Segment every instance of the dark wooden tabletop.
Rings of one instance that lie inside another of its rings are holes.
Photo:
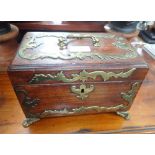
[[[141,54],[149,66],[149,71],[135,99],[132,107],[130,111],[131,116],[131,120],[126,120],[114,114],[102,114],[79,116],[69,117],[49,118],[44,119],[32,125],[28,128],[23,128],[21,124],[24,119],[25,119],[24,115],[13,90],[6,71],[8,65],[13,58],[18,47],[18,45],[15,40],[13,40],[8,42],[0,44],[0,133],[155,133],[155,73],[155,62],[144,50]]]
[[[45,21],[39,22],[39,21],[37,22],[11,22],[14,24],[19,27],[20,30],[25,30],[23,31],[28,30],[47,31],[83,31],[88,32],[92,31],[97,32],[105,31],[104,29],[104,25],[108,22],[104,21],[96,21],[98,22],[92,21],[86,21],[88,22],[80,21],[73,21],[75,22],[69,21]]]
[[[104,27],[107,22],[105,21],[96,21],[98,22],[92,21],[86,21],[88,22],[80,21],[47,21],[40,21],[36,22],[12,22],[12,24],[15,24],[20,30],[17,40],[20,44],[20,40],[21,41],[23,36],[26,32],[37,31],[56,31],[77,32],[105,32],[105,28]]]

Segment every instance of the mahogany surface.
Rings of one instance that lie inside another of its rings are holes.
[[[108,38],[112,34],[104,33],[78,33],[72,32],[74,33],[62,32],[28,32],[24,37],[17,52],[16,56],[11,65],[9,70],[30,70],[30,69],[34,70],[42,68],[52,70],[68,70],[87,69],[87,68],[91,69],[95,68],[110,69],[118,68],[117,69],[131,68],[135,67],[136,68],[144,68],[147,66],[141,57],[137,56],[136,58],[132,59],[126,58],[128,59],[111,59],[107,61],[101,59],[97,57],[92,58],[88,57],[82,58],[81,59],[77,57],[73,59],[69,59],[66,55],[70,55],[70,51],[74,53],[81,50],[82,46],[88,48],[83,53],[93,54],[94,53],[109,55],[121,55],[123,54],[134,53],[131,51],[119,48],[112,44],[119,44],[118,38]],[[62,36],[64,37],[73,36],[71,35],[79,36],[77,35],[86,36],[94,36],[99,39],[99,47],[95,47],[92,42],[92,39],[88,38],[78,39],[67,39],[68,43],[66,49],[60,50],[60,47],[58,45],[58,37]],[[24,51],[23,53],[24,57],[32,55],[28,57],[33,57],[32,61],[28,58],[22,58],[19,54],[20,51]],[[124,40],[120,42],[128,44],[128,40]],[[104,39],[104,34],[106,36]],[[54,57],[55,58],[49,58]]]
[[[91,21],[86,21],[88,22],[82,21],[51,21],[38,22],[40,21],[36,22],[11,22],[14,24],[19,27],[20,30],[28,31],[33,30],[42,30],[47,31],[45,30],[56,31],[79,31],[90,32],[88,31],[95,32],[104,32],[104,25],[108,22],[104,21],[97,21],[99,22]]]
[[[155,133],[155,112],[154,114],[155,106],[155,93],[154,89],[155,85],[155,61],[146,53],[142,51],[142,55],[145,59],[145,60],[149,65],[149,70],[141,87],[137,95],[131,108],[130,112],[132,116],[130,120],[126,120],[114,114],[102,114],[90,115],[70,117],[71,116],[65,117],[53,118],[45,119],[32,125],[28,128],[23,128],[21,123],[25,117],[15,95],[8,77],[7,73],[0,74],[0,87],[1,85],[0,94],[0,115],[1,113],[0,122],[0,133]]]
[[[131,89],[131,82],[125,82],[127,83],[122,82],[112,83],[96,83],[92,82],[94,83],[88,84],[86,84],[88,88],[91,84],[93,84],[95,88],[95,90],[91,93],[90,93],[88,98],[84,100],[80,100],[80,99],[76,97],[77,95],[70,92],[70,89],[73,85],[79,88],[80,84],[76,84],[54,85],[27,85],[14,87],[19,91],[24,91],[28,92],[28,96],[34,99],[38,99],[41,101],[34,108],[30,107],[26,105],[24,107],[22,103],[25,96],[22,92],[17,93],[20,103],[23,108],[26,115],[28,117],[30,113],[35,114],[44,112],[45,108],[47,110],[49,109],[60,110],[65,108],[70,109],[72,109],[83,106],[95,106],[93,105],[102,106],[108,106],[106,107],[113,106],[117,106],[118,104],[122,104],[127,105],[127,103],[120,97],[120,93],[122,92],[126,92]],[[92,111],[83,113],[82,114],[85,114],[92,113]],[[129,107],[124,110],[127,110],[131,107]]]
[[[26,32],[35,31],[67,31],[72,32],[70,31],[82,32],[80,31],[87,32],[105,32],[104,25],[108,22],[104,21],[97,21],[99,22],[91,21],[54,21],[40,21],[36,22],[30,21],[32,22],[26,21],[28,22],[24,21],[25,22],[10,22],[17,26],[20,30],[19,34],[17,39],[19,43],[21,41],[23,37]]]
[[[6,71],[7,70],[8,66],[11,62],[14,57],[15,56],[18,45],[16,41],[14,39],[9,41],[1,43],[0,44],[0,72]]]
[[[131,119],[127,121],[120,117],[113,114],[101,114],[80,116],[70,117],[65,117],[53,118],[45,119],[32,125],[28,128],[23,128],[21,123],[25,117],[18,102],[6,72],[7,67],[13,57],[18,46],[16,43],[12,43],[8,42],[10,43],[5,43],[5,47],[1,44],[0,46],[1,58],[3,54],[5,56],[8,54],[10,59],[5,63],[6,58],[7,61],[8,57],[2,57],[4,58],[2,63],[3,67],[2,69],[1,67],[0,82],[0,133],[155,133],[155,119],[154,115],[155,105],[154,100],[155,102],[155,94],[154,90],[155,82],[155,61],[146,53],[142,50],[141,54],[149,65],[149,70],[141,87],[135,99],[130,111],[131,115]],[[6,54],[5,51],[9,51]]]
[[[112,107],[120,105],[124,107],[112,111],[127,111],[132,104],[125,100],[121,96],[122,93],[125,93],[132,89],[132,85],[138,82],[142,82],[144,78],[147,71],[147,65],[142,58],[138,54],[135,58],[120,59],[116,58],[116,59],[103,60],[95,57],[91,58],[87,57],[82,59],[74,58],[69,60],[67,55],[72,55],[76,53],[69,49],[74,49],[81,52],[81,48],[85,47],[89,50],[82,52],[85,54],[92,54],[96,52],[97,54],[112,55],[118,55],[123,54],[123,56],[128,53],[135,53],[129,49],[128,41],[122,38],[114,37],[113,35],[106,33],[77,33],[55,32],[40,33],[38,32],[30,32],[25,35],[14,59],[9,68],[8,72],[14,88],[21,105],[25,114],[27,118],[37,117],[36,115],[43,112],[47,110],[54,110],[61,111],[64,109],[74,109],[82,107],[82,106],[87,107],[93,106],[106,107]],[[52,80],[52,83],[55,81],[55,83],[46,85],[42,82],[37,83],[33,84],[26,80],[26,84],[15,82],[19,79],[23,82],[23,79],[19,77],[26,74],[28,70],[30,74],[27,74],[27,78],[32,78],[36,73],[36,69],[39,70],[41,75],[45,73],[44,69],[49,76],[50,71],[52,76],[57,74],[52,71],[62,73],[63,70],[64,77],[68,77],[70,79],[72,74],[80,75],[82,71],[92,72],[99,71],[118,73],[122,72],[126,72],[132,69],[134,69],[135,74],[131,74],[132,78],[128,77],[118,79],[114,77],[109,79],[105,82],[101,77],[99,78],[98,76],[89,83],[89,79],[86,75],[82,75],[86,80],[82,82],[81,80],[75,82],[64,82],[60,83],[58,80]],[[86,99],[84,100],[77,98],[77,94],[71,91],[72,86],[76,88],[76,92],[82,86],[83,83],[86,88],[82,90],[84,92],[91,86],[93,87],[93,91],[89,94],[88,94]],[[65,49],[61,49],[58,45],[58,41],[60,36],[67,37],[68,44]],[[82,114],[95,113],[93,112],[99,113],[99,111],[93,110],[88,110],[90,111],[76,112],[78,115]],[[123,44],[117,39],[121,39],[128,49],[120,48],[112,44]],[[94,46],[91,36],[96,37],[98,41],[99,46]],[[64,116],[69,114],[61,114],[58,112],[60,114],[53,114],[53,116],[57,115]],[[136,75],[139,74],[139,79],[133,76]],[[19,71],[19,76],[14,72]],[[86,38],[82,38],[82,36],[89,36]],[[34,103],[34,107],[29,105]],[[43,68],[42,72],[38,69]],[[13,75],[13,79],[11,73],[10,75],[10,70]],[[77,39],[80,35],[81,39]],[[35,60],[31,60],[34,56]],[[48,56],[44,57],[45,53]],[[28,101],[24,98],[29,98]],[[41,54],[42,58],[39,58]],[[88,71],[87,68],[91,68]],[[136,90],[135,94],[138,92]],[[136,71],[139,70],[139,73]],[[67,73],[70,72],[70,75]],[[19,53],[23,52],[23,54]],[[29,58],[25,57],[29,56]],[[52,58],[54,55],[54,59]]]

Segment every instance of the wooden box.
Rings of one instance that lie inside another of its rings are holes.
[[[141,84],[148,70],[148,66],[132,46],[128,43],[126,39],[107,33],[78,33],[56,32],[30,32],[25,35],[21,44],[13,61],[9,67],[8,72],[11,81],[21,106],[27,119],[23,122],[23,126],[26,127],[42,118],[48,117],[65,116],[71,115],[92,114],[106,112],[113,112],[127,119],[129,118],[128,110],[131,106]]]

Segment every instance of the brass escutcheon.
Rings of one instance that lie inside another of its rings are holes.
[[[88,94],[94,90],[94,85],[89,85],[91,86],[87,88],[85,84],[81,84],[79,88],[76,88],[76,86],[72,86],[71,89],[72,92],[78,95],[76,97],[81,99],[82,100],[86,99],[88,96]]]

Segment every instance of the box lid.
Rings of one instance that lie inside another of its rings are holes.
[[[50,68],[50,70],[61,69],[85,69],[94,67],[103,69],[105,68],[136,67],[146,67],[146,65],[142,58],[137,54],[136,49],[132,47],[128,41],[124,38],[107,33],[82,33],[54,32],[28,32],[24,37],[19,48],[15,57],[10,67],[12,69],[20,70],[23,69],[35,69]]]

